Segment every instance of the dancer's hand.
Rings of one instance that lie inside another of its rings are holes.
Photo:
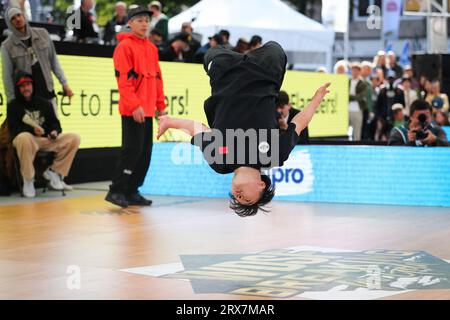
[[[133,117],[135,121],[135,122],[140,123],[144,123],[145,121],[145,113],[142,107],[140,105],[138,108],[133,111]]]
[[[34,127],[34,134],[38,137],[42,137],[44,134],[45,133],[43,129],[39,127]]]
[[[328,89],[331,84],[330,82],[329,82],[325,84],[318,89],[317,90],[313,98],[314,99],[319,99],[321,102],[325,96],[330,92]]]
[[[170,127],[170,122],[171,118],[170,117],[166,115],[163,115],[158,118],[158,132],[157,137],[158,141],[159,139]]]

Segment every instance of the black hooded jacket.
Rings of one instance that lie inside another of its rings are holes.
[[[49,101],[33,94],[31,101],[26,101],[22,94],[20,93],[19,88],[15,85],[15,96],[16,98],[10,101],[7,106],[7,118],[11,141],[19,134],[23,132],[28,132],[35,135],[33,127],[22,120],[27,113],[34,121],[36,123],[43,128],[45,132],[44,136],[48,135],[54,130],[58,132],[58,134],[62,132],[61,126],[59,121],[55,114],[53,107]],[[32,78],[31,74],[19,70],[15,77],[15,83],[17,83],[19,79],[25,76],[31,78]]]

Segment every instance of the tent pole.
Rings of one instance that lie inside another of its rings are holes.
[[[349,31],[350,33],[349,26],[349,17],[350,19],[349,15],[347,18],[346,25],[346,31],[344,34],[344,46],[343,59],[346,61],[348,61],[349,55]],[[346,0],[348,1],[350,0]]]

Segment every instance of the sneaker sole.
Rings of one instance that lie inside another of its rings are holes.
[[[122,208],[126,208],[130,205],[126,205],[120,204],[110,199],[106,198],[105,197],[105,201],[106,201]]]

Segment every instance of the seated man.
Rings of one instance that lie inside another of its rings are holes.
[[[278,128],[281,130],[287,130],[289,123],[291,123],[293,119],[300,111],[294,108],[293,107],[289,100],[289,95],[284,91],[280,91],[276,102],[277,112]],[[300,134],[299,139],[297,143],[302,145],[309,144],[309,137],[308,128],[306,127]]]
[[[7,108],[7,114],[8,124],[13,145],[16,150],[20,163],[20,168],[23,179],[23,195],[26,197],[35,197],[34,179],[35,171],[33,164],[36,153],[40,150],[45,151],[55,152],[56,156],[52,166],[44,172],[44,176],[50,183],[50,187],[56,190],[61,190],[66,188],[63,182],[63,177],[67,176],[80,142],[80,137],[76,134],[71,133],[61,134],[61,128],[60,123],[55,114],[52,106],[48,101],[33,94],[33,80],[31,75],[25,72],[19,71],[15,78],[15,99],[9,102]]]
[[[293,118],[287,129],[282,134],[278,128],[275,109],[276,101],[286,70],[287,58],[281,46],[275,42],[268,42],[266,45],[247,54],[242,54],[229,50],[222,46],[211,48],[205,56],[204,68],[209,76],[213,94],[205,101],[204,108],[210,128],[200,123],[190,120],[178,119],[165,116],[159,118],[158,138],[169,128],[182,129],[192,136],[191,143],[199,147],[203,152],[204,157],[213,170],[220,174],[234,173],[231,191],[231,208],[240,216],[254,215],[260,208],[272,200],[274,193],[274,188],[268,176],[262,173],[266,169],[283,165],[297,142],[300,134],[307,126],[328,91],[329,83],[319,88],[309,105],[303,111]]]
[[[388,145],[397,146],[450,146],[445,133],[441,127],[432,122],[432,108],[429,103],[424,100],[417,100],[411,105],[410,112],[410,120],[403,125],[392,129],[389,138]]]

